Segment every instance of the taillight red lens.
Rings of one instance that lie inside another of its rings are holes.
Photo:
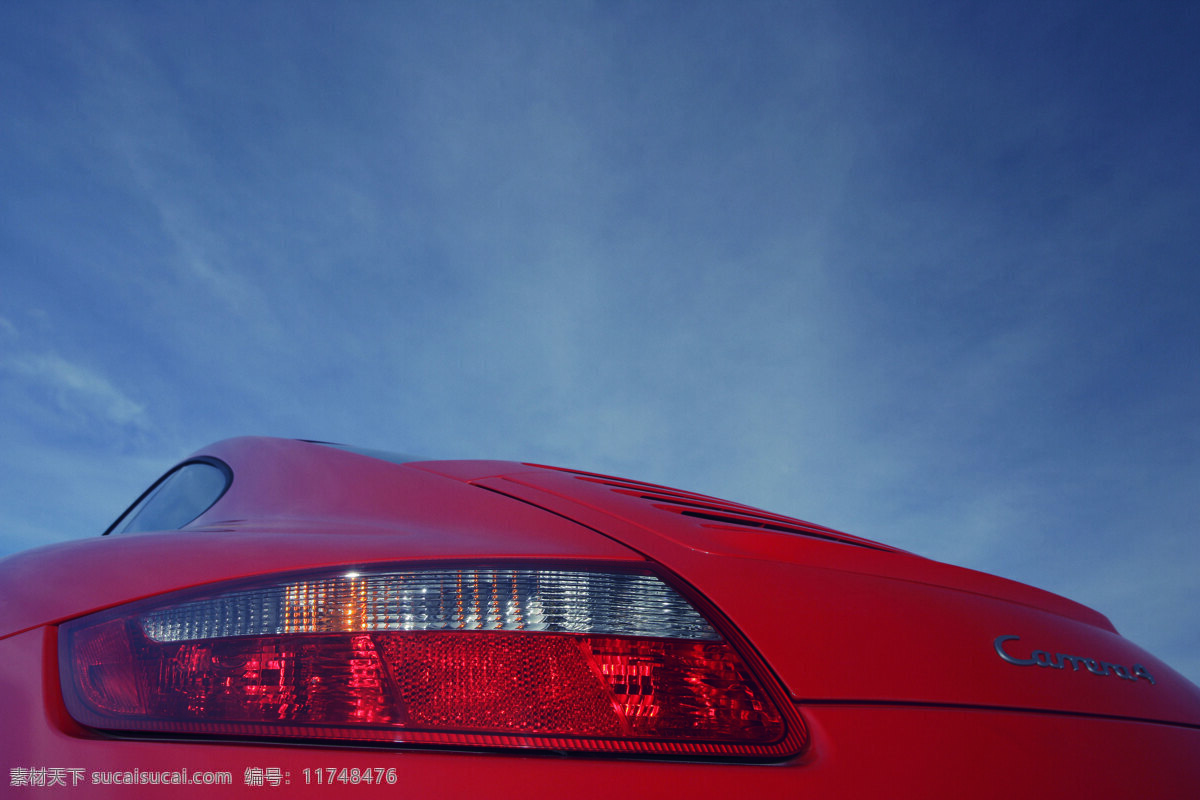
[[[243,736],[646,753],[774,757],[793,754],[804,744],[803,728],[774,688],[686,600],[657,577],[647,574],[526,569],[444,569],[328,574],[234,588],[198,598],[139,605],[78,620],[61,627],[63,688],[69,712],[81,723],[102,729]]]

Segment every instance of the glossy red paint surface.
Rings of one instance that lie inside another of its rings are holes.
[[[1063,598],[987,575],[940,564],[816,526],[699,496],[652,487],[508,462],[431,462],[392,464],[310,443],[250,438],[225,441],[200,452],[231,465],[234,483],[220,502],[183,530],[95,537],[26,553],[0,562],[0,699],[6,724],[0,738],[4,789],[16,794],[12,770],[79,768],[85,776],[71,796],[211,796],[229,793],[211,786],[135,787],[94,783],[92,773],[215,772],[229,774],[234,794],[299,796],[608,797],[615,791],[641,797],[968,797],[1058,796],[1187,798],[1200,795],[1200,689],[1116,633],[1102,615]],[[79,726],[64,710],[60,688],[57,624],[92,612],[203,584],[303,569],[401,562],[420,564],[465,559],[657,565],[735,629],[790,695],[812,738],[801,754],[774,763],[713,762],[335,746],[178,739],[131,741]],[[394,776],[394,782],[350,784],[354,768]]]
[[[1063,598],[1002,579],[908,555],[749,529],[734,531],[709,526],[706,521],[667,512],[566,472],[539,470],[476,481],[611,533],[624,543],[684,576],[720,608],[757,646],[797,700],[872,700],[1074,711],[1188,723],[1200,719],[1200,692],[1177,672],[1117,634],[1103,616]],[[997,637],[1020,636],[1001,645],[1011,654],[1027,660],[1035,649],[1125,666],[1142,665],[1157,683],[1094,674],[1075,661],[1060,669],[1016,665],[1002,659],[994,649]]]

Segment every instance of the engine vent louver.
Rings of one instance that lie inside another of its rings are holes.
[[[606,486],[616,493],[648,502],[656,509],[699,520],[704,527],[727,529],[750,529],[796,535],[898,553],[898,549],[822,526],[737,503],[704,495],[633,480],[562,468],[549,468],[572,474],[579,480]]]

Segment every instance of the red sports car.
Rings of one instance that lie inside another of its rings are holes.
[[[1119,635],[1102,614],[1044,591],[931,560],[831,529],[700,494],[586,472],[511,462],[429,460],[305,441],[239,437],[204,448],[159,479],[103,536],[41,548],[0,561],[0,678],[6,787],[15,797],[52,787],[77,795],[214,797],[235,790],[258,796],[426,796],[482,798],[743,797],[865,798],[1200,797],[1200,688]]]

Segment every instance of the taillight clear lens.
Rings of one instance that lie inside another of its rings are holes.
[[[101,729],[242,736],[643,753],[775,757],[796,753],[804,743],[804,730],[779,693],[692,604],[655,574],[534,568],[372,569],[271,580],[179,599],[170,598],[100,613],[61,626],[62,687],[69,712],[80,722]]]

